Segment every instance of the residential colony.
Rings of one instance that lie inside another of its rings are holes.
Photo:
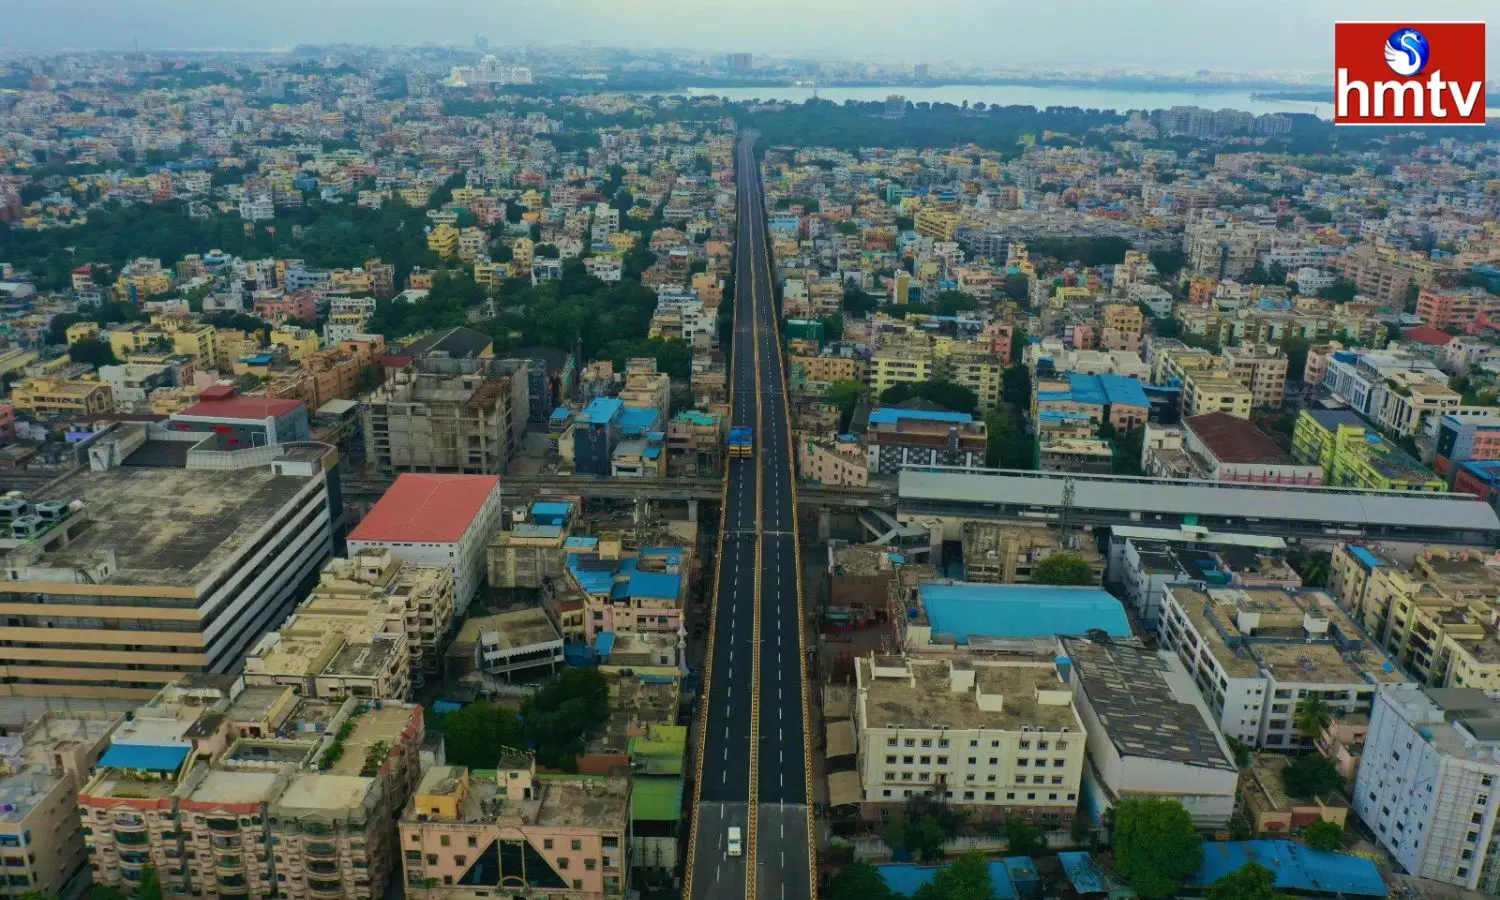
[[[599,94],[489,115],[409,119],[365,81],[324,74],[262,80],[259,101],[183,93],[184,118],[150,104],[89,138],[57,137],[86,163],[117,161],[122,146],[201,146],[203,156],[146,173],[49,182],[38,200],[25,175],[0,177],[0,211],[20,229],[68,233],[96,202],[169,203],[268,235],[306,202],[426,207],[423,243],[440,268],[406,267],[365,254],[335,266],[200,247],[182,257],[73,268],[65,286],[37,289],[38,273],[0,264],[8,401],[0,407],[0,466],[67,476],[0,501],[11,609],[3,656],[0,846],[8,887],[64,894],[90,880],[131,890],[152,870],[172,895],[370,897],[397,880],[409,891],[460,896],[517,882],[556,896],[610,898],[677,869],[683,810],[685,637],[701,628],[702,549],[696,517],[614,517],[565,494],[501,509],[501,476],[522,470],[604,478],[717,476],[729,402],[718,320],[731,258],[733,123],[720,119],[601,130],[578,161],[535,135],[567,132],[575,115],[654,109],[638,98]],[[1135,472],[1182,484],[1366,491],[1365,498],[1462,492],[1494,505],[1500,473],[1493,182],[1463,145],[1441,142],[1394,166],[1339,174],[1260,150],[1188,156],[1144,140],[1283,134],[1290,121],[1175,109],[1110,125],[1111,150],[1030,141],[1019,156],[986,150],[769,147],[763,165],[802,479],[826,486],[880,485],[913,468],[976,473],[990,466],[997,411],[1024,435],[1005,465],[1087,478]],[[829,543],[823,628],[884,631],[883,649],[843,658],[819,685],[830,816],[872,829],[919,797],[937,797],[983,821],[1019,816],[1060,832],[1136,796],[1176,798],[1205,831],[1242,816],[1256,834],[1286,838],[1318,818],[1344,825],[1351,811],[1408,873],[1473,890],[1500,891],[1497,586],[1492,547],[1334,536],[1325,587],[1303,585],[1295,538],[1146,519],[1093,534],[899,510],[864,522],[873,545]],[[377,334],[377,308],[428,302],[440,277],[462,272],[483,290],[561,280],[575,259],[603,283],[636,277],[657,296],[647,335],[687,345],[689,376],[674,380],[654,359],[583,360],[566,347],[509,348],[478,326]],[[610,721],[570,774],[545,771],[527,748],[497,747],[492,767],[450,766],[412,697],[437,683],[479,694],[580,664],[597,666],[611,684]],[[1349,796],[1289,797],[1278,776],[1294,752],[1325,753],[1351,783]],[[1036,568],[1063,552],[1083,558],[1094,586],[1035,585]],[[531,74],[491,59],[451,74],[449,88],[526,82]],[[343,497],[352,458],[392,487],[368,510]],[[1090,265],[1055,247],[1065,238],[1123,239],[1119,262]],[[953,410],[920,395],[933,381],[967,389],[973,406]],[[1315,698],[1332,712],[1316,736],[1297,727],[1297,708]],[[59,350],[103,344],[117,361],[96,367]],[[41,83],[8,116],[48,116]],[[280,99],[344,94],[351,114]],[[106,301],[138,311],[124,324],[89,316]],[[264,145],[248,134],[275,124],[296,139]],[[264,328],[226,327],[222,313],[253,316]],[[605,183],[630,190],[633,205],[616,209]],[[28,127],[14,150],[49,152]],[[851,411],[835,401],[851,381],[862,393]],[[414,73],[406,89],[430,97],[438,87]],[[1278,198],[1253,197],[1256,178],[1276,182]],[[362,133],[366,122],[391,121],[390,137]],[[375,152],[394,139],[417,160]],[[59,314],[84,318],[50,334]]]

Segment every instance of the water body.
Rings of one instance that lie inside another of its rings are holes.
[[[686,88],[685,93],[691,96],[717,95],[733,101],[777,100],[801,103],[816,94],[821,99],[841,103],[846,100],[865,101],[883,101],[889,94],[900,93],[910,102],[939,102],[960,105],[964,102],[1005,105],[1058,106],[1120,111],[1165,109],[1175,106],[1195,106],[1213,109],[1234,109],[1258,114],[1281,113],[1309,113],[1331,120],[1333,110],[1331,102],[1257,99],[1247,90],[1131,90],[1078,86],[1004,85],[945,85],[925,87],[906,86],[886,87],[802,87],[786,86],[758,87]],[[1491,107],[1490,116],[1500,116],[1500,109]]]

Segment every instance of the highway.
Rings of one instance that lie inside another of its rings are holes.
[[[765,238],[764,196],[753,152],[753,132],[742,137],[736,160],[738,190],[734,343],[731,364],[731,423],[755,428],[755,456],[728,461],[703,703],[699,715],[700,737],[694,814],[684,892],[694,898],[767,898],[799,900],[816,896],[816,878],[811,835],[806,697],[795,486],[779,324],[772,307],[771,270]],[[743,829],[744,854],[729,857],[725,840],[731,825]]]

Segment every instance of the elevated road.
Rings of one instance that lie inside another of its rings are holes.
[[[731,371],[731,423],[755,428],[755,456],[728,462],[703,702],[700,711],[694,812],[684,893],[695,900],[756,897],[801,900],[815,896],[815,871],[810,810],[803,624],[795,485],[781,343],[772,298],[762,190],[749,133],[737,150],[738,213],[734,342]],[[730,857],[726,840],[729,827],[742,829],[743,853]]]
[[[723,495],[723,479],[694,477],[664,479],[652,478],[601,478],[589,476],[545,475],[524,476],[503,475],[501,488],[508,504],[517,498],[529,498],[539,494],[580,496],[586,499],[624,500],[644,499],[680,502],[690,500],[718,502]],[[893,487],[880,486],[858,487],[804,485],[799,487],[799,502],[814,507],[895,509],[898,497]],[[392,476],[346,474],[342,481],[345,499],[375,500],[388,489],[394,480]],[[0,486],[6,482],[5,477],[0,475]]]

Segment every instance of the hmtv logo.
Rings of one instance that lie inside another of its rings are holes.
[[[1335,124],[1362,125],[1485,125],[1486,93],[1485,24],[1481,22],[1392,23],[1386,22],[1339,22],[1335,24]]]

